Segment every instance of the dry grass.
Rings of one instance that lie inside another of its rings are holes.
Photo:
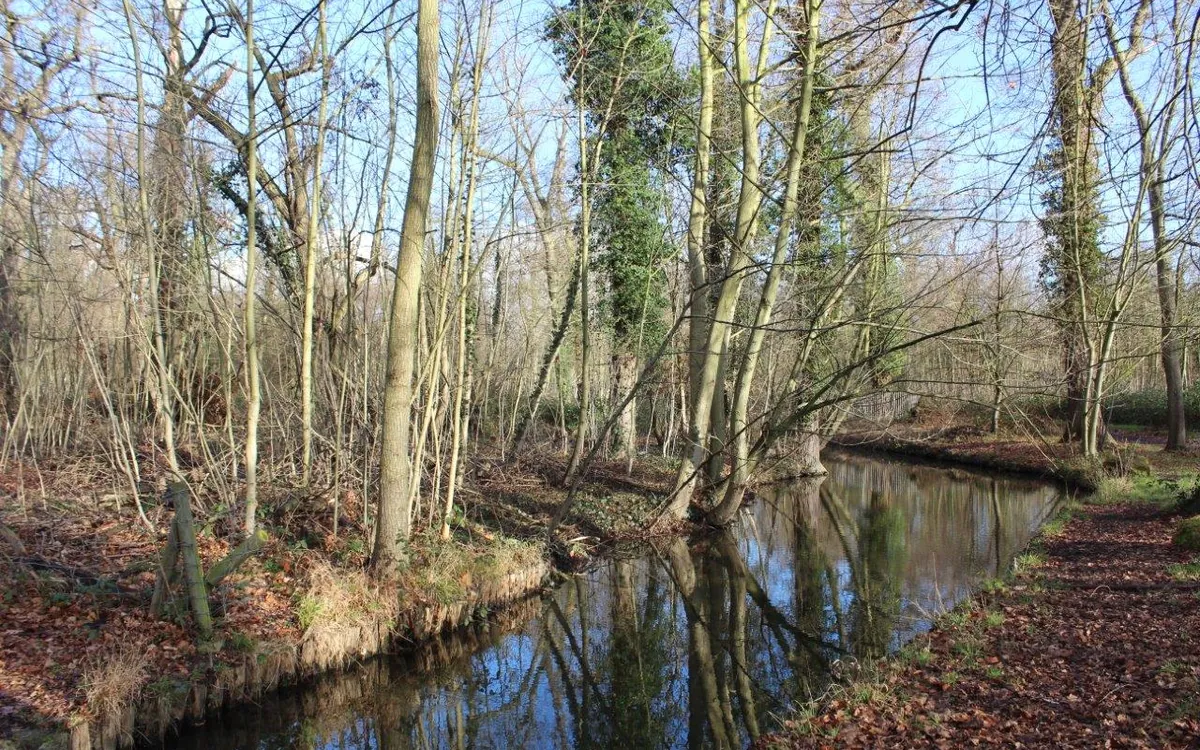
[[[322,629],[359,626],[394,620],[398,611],[398,599],[394,590],[374,583],[363,570],[336,567],[325,560],[317,559],[308,567],[307,580],[297,599],[297,616],[306,633]]]
[[[96,658],[86,667],[81,682],[84,688],[88,713],[97,718],[116,716],[136,699],[148,675],[148,659],[144,651],[128,646]]]
[[[440,604],[447,605],[456,603],[466,598],[471,591],[478,591],[498,582],[509,574],[539,570],[543,564],[542,548],[538,544],[505,538],[501,538],[481,544],[466,544],[460,541],[420,540],[418,551],[419,558],[411,569],[414,573],[404,582],[412,594],[429,598]]]

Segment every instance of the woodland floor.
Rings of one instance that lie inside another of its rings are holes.
[[[1200,748],[1200,582],[1200,565],[1170,542],[1177,517],[1146,503],[1084,506],[1060,531],[1043,535],[1037,551],[1018,559],[1018,571],[1009,583],[990,586],[967,605],[942,617],[934,630],[879,666],[878,675],[831,694],[816,710],[785,722],[786,730],[759,743],[764,748],[960,748],[964,747],[1087,748]]]
[[[157,619],[149,612],[156,560],[172,515],[149,484],[141,498],[153,530],[139,522],[131,496],[112,489],[121,485],[84,461],[35,467],[11,463],[0,475],[0,740],[23,737],[31,727],[60,728],[75,718],[96,717],[105,702],[129,702],[167,681],[204,680],[204,675],[255,650],[255,644],[299,642],[306,630],[305,599],[311,598],[312,572],[319,569],[344,589],[345,606],[359,606],[367,545],[361,502],[353,490],[339,492],[338,534],[333,534],[333,491],[315,493],[279,486],[264,487],[262,523],[271,538],[264,550],[209,594],[218,627],[213,647],[199,653],[187,616]],[[514,566],[544,556],[544,527],[564,495],[559,482],[566,464],[559,456],[534,454],[514,462],[480,460],[470,467],[452,543],[419,536],[410,544],[410,566],[397,585],[401,609],[436,598],[446,605],[483,577],[497,575],[497,556]],[[635,538],[671,477],[668,466],[646,461],[627,473],[625,465],[598,463],[560,534],[575,541],[569,552],[584,558],[603,545]],[[240,508],[227,508],[201,491],[197,504],[198,547],[205,568],[225,555],[239,537]]]

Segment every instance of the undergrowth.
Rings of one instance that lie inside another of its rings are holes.
[[[355,568],[339,568],[324,560],[316,560],[308,567],[306,584],[299,593],[296,604],[296,614],[302,628],[307,632],[325,628],[360,625],[396,617],[398,600],[393,591],[372,581],[363,570]]]
[[[148,675],[148,658],[145,652],[131,647],[123,647],[113,652],[95,657],[85,669],[80,683],[84,689],[87,710],[93,717],[116,716],[135,700]]]

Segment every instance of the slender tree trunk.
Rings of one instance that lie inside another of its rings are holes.
[[[698,15],[698,48],[700,87],[700,106],[696,137],[696,151],[687,236],[687,249],[690,289],[688,372],[688,402],[693,404],[700,390],[708,333],[710,326],[705,250],[707,215],[707,195],[709,179],[714,108],[714,68],[711,32],[711,0],[699,0]]]
[[[322,72],[317,125],[312,162],[312,191],[309,202],[309,212],[305,246],[301,366],[302,472],[302,485],[307,486],[311,480],[312,458],[313,333],[317,255],[322,188],[322,171],[330,72],[330,62],[327,58],[326,23],[326,0],[319,0],[317,46]]]
[[[587,132],[585,125],[584,105],[582,95],[577,105],[577,123],[580,146],[581,208],[580,231],[580,264],[579,299],[581,319],[581,351],[579,417],[575,438],[567,467],[565,481],[570,483],[578,469],[583,457],[590,426],[591,394],[590,364],[591,360],[589,286],[589,257],[592,208],[590,194],[590,181],[591,171],[598,160],[601,141],[597,140],[595,158],[589,158]],[[580,65],[579,84],[581,91],[584,84],[584,67]]]
[[[128,0],[124,1],[124,9],[134,57],[137,112],[136,160],[137,164],[139,217],[148,258],[150,274],[148,289],[151,308],[151,346],[155,384],[155,403],[169,468],[177,475],[179,470],[175,447],[175,423],[172,405],[174,404],[172,380],[165,347],[165,338],[162,323],[162,303],[160,297],[160,258],[156,246],[148,188],[149,175],[146,165],[145,132],[146,128],[144,78],[139,39],[134,24],[134,12]]]
[[[1123,94],[1137,124],[1140,144],[1140,182],[1149,204],[1150,222],[1155,252],[1156,288],[1160,309],[1160,353],[1167,394],[1167,450],[1180,450],[1186,447],[1187,435],[1184,393],[1185,389],[1182,344],[1178,323],[1177,299],[1179,270],[1175,259],[1176,251],[1168,234],[1164,193],[1164,164],[1171,147],[1177,98],[1169,98],[1163,109],[1152,116],[1138,92],[1130,70],[1130,59],[1142,52],[1142,25],[1151,11],[1150,0],[1142,0],[1133,18],[1127,49],[1121,50],[1112,13],[1105,2],[1102,8],[1112,59],[1116,67]],[[1177,84],[1183,67],[1177,61],[1173,83]],[[1158,127],[1158,137],[1151,127]]]
[[[417,29],[417,112],[413,151],[389,328],[386,377],[384,387],[383,428],[379,500],[371,567],[377,575],[391,573],[402,554],[402,545],[411,535],[411,484],[414,480],[409,449],[410,428],[422,258],[436,159],[438,132],[437,96],[439,25],[437,0],[418,0]]]
[[[759,356],[770,324],[780,282],[791,241],[793,222],[796,213],[801,169],[806,156],[806,142],[815,78],[819,28],[819,0],[809,0],[806,10],[807,22],[805,45],[801,56],[804,66],[803,79],[793,132],[790,140],[786,174],[785,195],[776,235],[770,269],[761,295],[754,322],[738,374],[730,423],[734,446],[731,472],[723,499],[710,515],[712,522],[723,525],[732,521],[741,505],[750,471],[749,403]]]
[[[457,313],[456,373],[451,420],[451,441],[445,505],[441,529],[441,539],[450,539],[450,519],[459,480],[462,446],[468,427],[471,379],[474,314],[471,308],[474,299],[471,293],[473,228],[473,212],[477,180],[477,148],[479,117],[479,103],[488,38],[490,34],[491,6],[486,4],[482,7],[474,53],[475,58],[472,76],[472,102],[468,127],[464,137],[463,149],[468,161],[460,244]]]
[[[757,72],[752,69],[748,46],[750,1],[736,0],[734,45],[741,106],[742,175],[737,214],[736,236],[718,298],[704,352],[704,363],[698,382],[699,390],[692,406],[690,439],[678,472],[671,501],[666,509],[667,514],[681,518],[694,493],[700,469],[705,461],[705,448],[710,432],[713,399],[718,390],[718,376],[725,342],[730,329],[742,283],[751,261],[749,251],[755,235],[762,196],[760,178],[760,153],[758,127],[761,119],[758,103]],[[766,47],[768,39],[764,38],[762,44]]]
[[[247,236],[246,251],[246,282],[243,312],[244,316],[246,371],[248,389],[244,459],[246,483],[244,530],[247,536],[254,535],[256,528],[257,494],[258,430],[261,407],[260,367],[257,337],[256,292],[258,260],[257,241],[257,185],[258,173],[255,90],[254,0],[247,0],[245,23],[248,121],[246,146],[247,184],[246,213]]]
[[[1161,356],[1167,391],[1167,450],[1184,450],[1187,445],[1187,434],[1185,396],[1185,383],[1183,374],[1181,345],[1175,299],[1176,291],[1174,262],[1169,254],[1162,252],[1156,262],[1157,286],[1161,317]]]

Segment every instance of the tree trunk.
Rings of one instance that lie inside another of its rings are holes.
[[[789,143],[785,196],[776,233],[770,269],[763,289],[737,379],[730,425],[734,445],[731,473],[725,488],[725,495],[710,517],[715,523],[724,524],[732,520],[740,507],[751,472],[749,422],[750,394],[757,368],[758,361],[772,317],[781,278],[791,240],[793,221],[797,207],[801,169],[806,156],[806,140],[814,87],[819,25],[818,4],[809,1],[806,8],[807,24],[804,49],[798,51],[804,64],[803,80],[793,132]]]
[[[0,254],[0,417],[6,422],[14,417],[17,409],[17,348],[21,332],[21,324],[14,286],[17,263],[17,254],[12,242],[5,237]]]
[[[759,181],[760,167],[759,127],[761,115],[758,105],[758,75],[750,60],[748,35],[750,3],[744,0],[735,3],[734,44],[737,76],[740,92],[742,175],[737,212],[736,233],[725,277],[722,281],[704,353],[704,360],[697,383],[699,391],[693,400],[690,439],[685,446],[667,514],[682,518],[694,493],[700,470],[705,461],[705,449],[709,436],[714,398],[719,389],[718,376],[725,342],[730,331],[742,284],[751,260],[749,251],[756,233],[762,199],[762,187]]]
[[[825,444],[826,440],[821,431],[818,421],[815,417],[802,429],[794,454],[794,460],[797,468],[795,473],[799,476],[810,477],[823,476],[828,473],[820,458],[820,453]]]
[[[305,248],[300,381],[301,393],[302,449],[302,485],[307,486],[311,480],[312,450],[313,333],[315,308],[317,251],[322,191],[322,168],[330,75],[330,62],[327,58],[326,25],[326,0],[319,0],[317,42],[322,70],[317,123],[312,162],[312,191],[310,196]]]
[[[175,510],[175,518],[174,522],[177,527],[179,552],[182,558],[190,605],[194,621],[202,639],[211,637],[213,626],[207,598],[207,591],[197,547],[195,531],[190,503],[190,491],[185,483],[177,482],[172,484],[168,490],[168,498],[174,502]]]
[[[389,329],[382,427],[382,453],[380,461],[380,485],[375,540],[370,567],[377,576],[392,573],[402,554],[402,545],[411,535],[411,491],[414,481],[409,446],[411,414],[423,248],[435,167],[438,133],[438,107],[437,103],[439,23],[437,0],[419,0],[417,31],[417,111],[413,150]]]
[[[615,452],[619,457],[628,459],[636,456],[637,422],[637,398],[630,400],[621,410],[617,421],[614,439]],[[614,375],[612,403],[617,404],[621,403],[638,382],[638,360],[633,354],[618,354],[613,356],[613,371]]]
[[[714,66],[710,26],[711,0],[699,0],[698,17],[698,50],[700,85],[700,106],[696,137],[696,150],[687,238],[687,249],[690,289],[688,372],[688,403],[693,403],[701,389],[700,380],[702,375],[708,332],[712,322],[709,313],[705,249],[707,214],[707,194],[709,178],[714,107]]]
[[[1177,327],[1175,304],[1175,272],[1169,259],[1161,254],[1157,262],[1158,290],[1161,312],[1161,355],[1167,390],[1167,450],[1184,450],[1187,445],[1187,435],[1184,384],[1180,339]]]
[[[247,192],[245,213],[247,230],[246,255],[246,287],[243,313],[244,317],[247,390],[246,436],[244,452],[244,464],[246,480],[245,491],[244,530],[247,536],[254,535],[256,528],[257,498],[258,428],[261,409],[261,386],[257,337],[256,292],[258,260],[257,239],[257,187],[258,171],[255,94],[256,86],[255,75],[254,0],[247,0],[244,35],[246,40],[247,96],[248,118],[246,148]]]

